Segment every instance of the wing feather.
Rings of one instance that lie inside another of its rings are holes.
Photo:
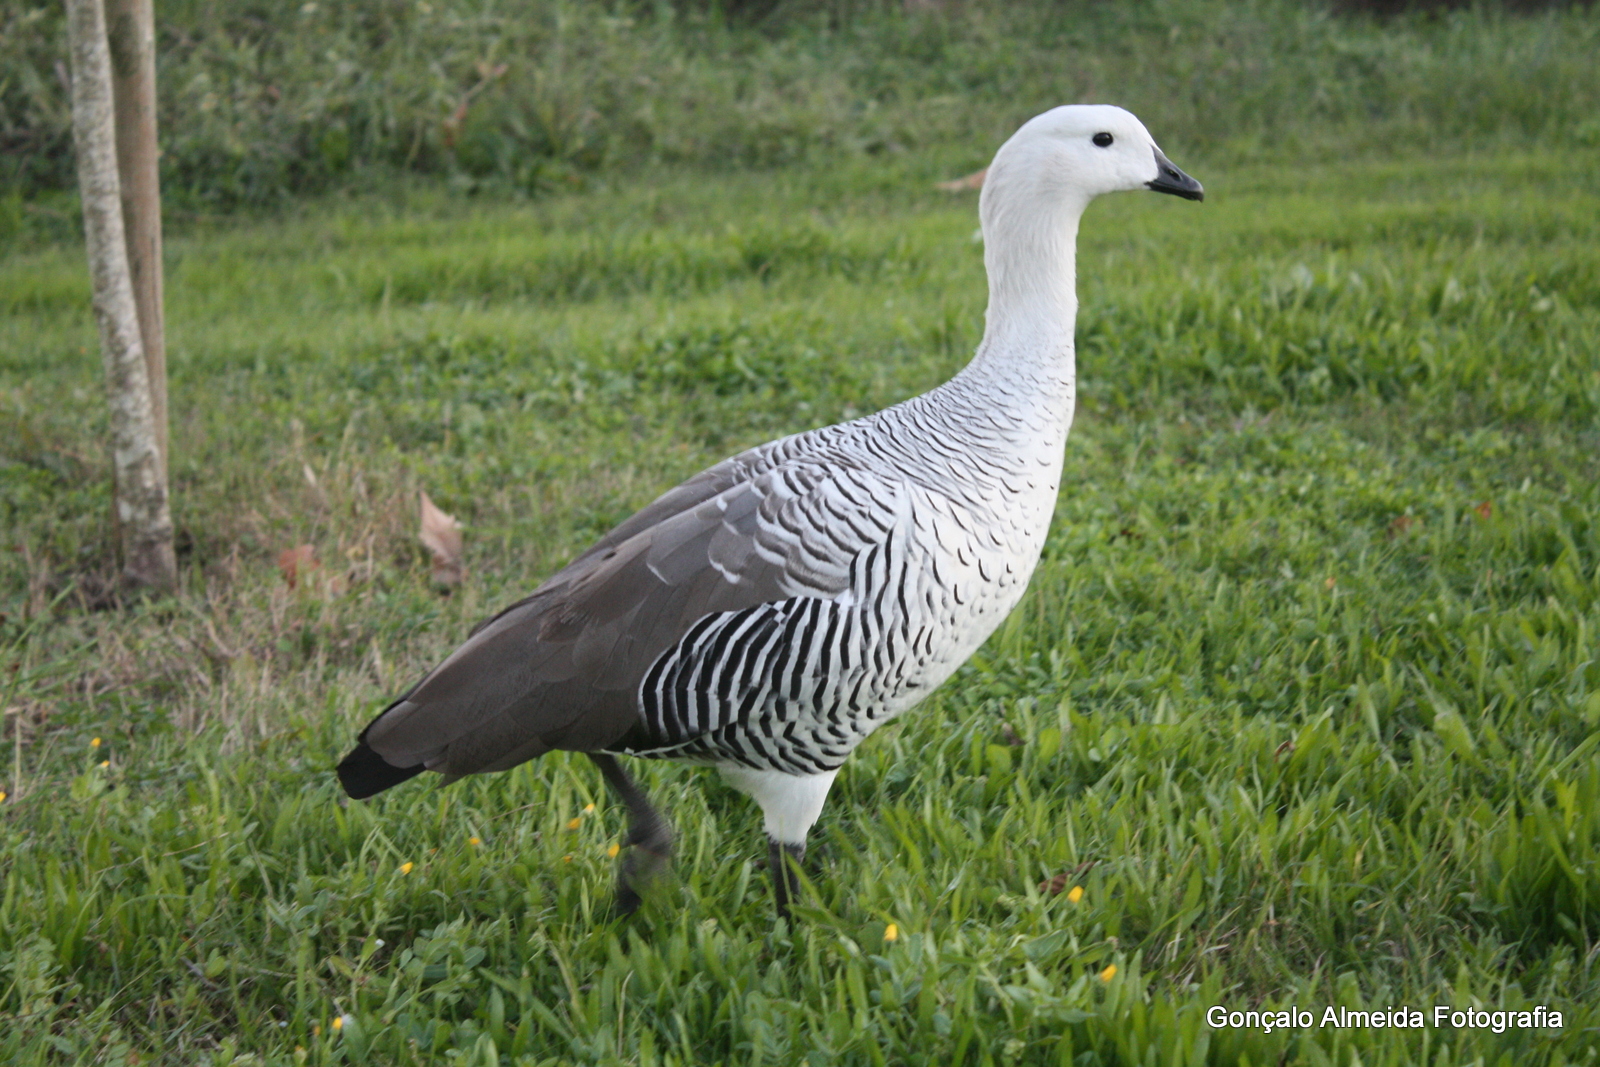
[[[820,510],[824,497],[831,510],[848,498],[882,502],[886,490],[840,494],[829,489],[831,480],[862,476],[841,456],[810,456],[752,475],[736,456],[668,493],[618,528],[526,598],[489,620],[423,681],[371,723],[361,739],[388,762],[402,768],[422,764],[453,777],[511,766],[550,749],[595,750],[612,744],[639,726],[638,685],[651,664],[703,617],[803,595],[831,597],[847,589],[852,557],[863,548],[857,531],[877,529],[869,516],[819,537],[813,524],[830,519]]]

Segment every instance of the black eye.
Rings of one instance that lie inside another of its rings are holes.
[[[1113,143],[1114,137],[1108,132],[1101,132],[1094,135],[1092,139],[1093,144],[1102,148],[1108,147]]]

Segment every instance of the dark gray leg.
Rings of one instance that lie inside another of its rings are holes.
[[[670,864],[673,835],[669,824],[650,802],[646,795],[611,755],[589,752],[589,758],[595,763],[610,786],[629,810],[628,847],[620,859],[613,914],[624,917],[636,910],[641,902],[639,891]]]
[[[777,840],[769,838],[769,866],[773,874],[776,909],[778,917],[785,919],[790,918],[790,903],[798,897],[800,886],[798,870],[805,853],[805,844],[781,844]]]

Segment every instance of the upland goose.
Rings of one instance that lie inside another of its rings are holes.
[[[776,440],[734,456],[665,493],[518,602],[478,626],[464,644],[369,724],[337,772],[350,797],[366,798],[430,769],[447,777],[504,770],[554,749],[587,753],[630,811],[629,848],[619,868],[616,910],[626,913],[639,904],[638,888],[670,856],[671,830],[615,757],[665,758],[715,767],[763,808],[778,913],[787,915],[807,837],[844,759],[871,731],[917,704],[974,652],[1019,601],[1039,557],[1053,511],[1074,404],[1075,241],[1081,215],[1094,196],[1144,188],[1199,201],[1203,187],[1168,161],[1136,116],[1112,106],[1063,106],[1029,120],[999,149],[979,199],[989,293],[985,334],[970,365],[943,386],[872,415]]]

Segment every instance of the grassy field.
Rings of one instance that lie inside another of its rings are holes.
[[[330,769],[362,721],[499,607],[663,488],[742,446],[886,405],[935,384],[963,364],[980,333],[984,290],[973,198],[933,193],[934,164],[907,155],[757,176],[656,175],[520,205],[461,200],[425,190],[319,202],[277,220],[196,223],[168,244],[175,503],[187,583],[180,598],[105,611],[110,568],[103,406],[80,247],[44,243],[0,262],[0,701],[6,724],[0,834],[0,1060],[20,1064],[636,1064],[1585,1063],[1600,1052],[1600,211],[1591,152],[1576,147],[1293,166],[1173,157],[1208,186],[1206,204],[1125,195],[1091,209],[1080,249],[1079,411],[1054,530],[1025,605],[952,682],[850,759],[813,838],[807,903],[793,928],[774,930],[757,809],[706,772],[642,767],[682,833],[675,877],[628,923],[604,918],[622,815],[585,759],[560,756],[440,791],[419,782],[362,805],[344,803]],[[1236,1008],[1553,1007],[1563,1030],[1210,1029],[1203,1014],[1214,1003]],[[452,597],[435,592],[414,533],[418,488],[466,522],[470,578]],[[289,588],[275,558],[311,543],[322,566]]]
[[[833,163],[839,158],[959,156],[989,150],[1028,117],[1065,100],[1110,100],[1134,110],[1184,159],[1200,144],[1234,159],[1338,159],[1360,154],[1564,145],[1600,149],[1600,23],[1587,5],[1547,0],[1486,1],[1383,19],[1335,14],[1372,0],[864,0],[337,0],[163,0],[157,30],[163,192],[170,212],[285,203],[312,191],[361,189],[396,173],[427,174],[499,197],[564,190],[600,175],[633,174],[662,163],[727,169]],[[65,51],[63,7],[45,0],[0,0],[0,242],[76,229],[69,105],[58,62]]]

